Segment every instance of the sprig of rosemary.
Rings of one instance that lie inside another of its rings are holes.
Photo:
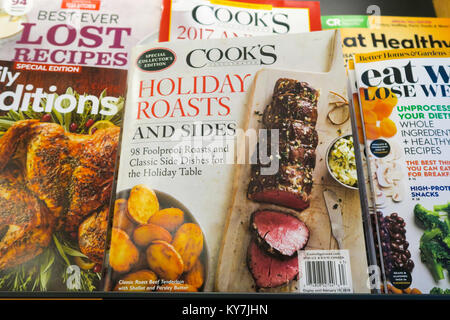
[[[0,287],[2,290],[19,291],[47,291],[50,278],[53,270],[55,259],[55,255],[51,248],[46,248],[39,256],[23,264],[13,268],[0,272]]]
[[[53,235],[52,243],[38,256],[24,264],[0,272],[0,290],[17,291],[46,291],[51,290],[55,287],[58,289],[66,287],[68,275],[66,271],[68,266],[73,265],[70,260],[75,256],[87,258],[85,255],[76,249],[60,235]],[[101,278],[101,274],[93,272],[92,270],[86,270],[80,269],[80,291],[92,291],[97,289],[98,282]]]
[[[60,241],[55,235],[53,236],[55,245],[59,253],[66,263],[68,268],[71,264],[68,256],[74,257],[79,256],[77,257],[88,258],[84,254],[72,247],[70,245],[68,242]],[[101,280],[101,273],[96,273],[90,270],[86,270],[80,269],[80,291],[92,291],[96,289],[95,281]],[[68,277],[67,272],[63,272],[62,279],[63,283],[67,283]]]

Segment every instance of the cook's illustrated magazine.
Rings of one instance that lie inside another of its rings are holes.
[[[367,166],[373,210],[373,217],[378,229],[378,236],[379,263],[384,273],[384,291],[391,293],[416,293],[447,294],[449,290],[448,274],[450,257],[449,236],[449,165],[448,156],[449,150],[448,127],[449,95],[449,48],[437,49],[412,49],[383,51],[356,55],[354,65],[355,77],[358,89],[361,123],[364,129]]]
[[[123,129],[114,208],[114,223],[111,234],[105,290],[151,292],[278,292],[333,293],[370,292],[367,282],[367,262],[351,126],[349,118],[345,74],[338,31],[200,41],[191,41],[187,47],[183,40],[136,46],[133,50]]]
[[[147,1],[136,1],[126,5],[119,1],[90,0],[78,1],[65,0],[57,1],[0,1],[0,230],[0,291],[87,291],[102,290],[101,277],[108,225],[109,210],[126,90],[127,68],[130,62],[129,49],[154,28],[154,23],[147,19],[148,15],[140,9]]]
[[[159,41],[184,40],[191,40],[244,37],[262,35],[296,33],[321,30],[320,9],[320,3],[316,1],[265,0],[240,0],[236,1],[222,0],[163,0],[159,37]]]

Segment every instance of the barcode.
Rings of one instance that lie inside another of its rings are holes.
[[[337,261],[305,261],[305,269],[306,285],[311,286],[348,286],[348,278],[345,264],[340,263]]]
[[[353,292],[349,250],[343,250],[303,250],[299,251],[299,292],[304,293],[349,293]]]

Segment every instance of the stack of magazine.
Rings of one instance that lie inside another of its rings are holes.
[[[192,0],[136,1],[121,7],[118,2],[99,0],[60,0],[15,4],[0,1],[0,291],[58,291],[175,292],[361,293],[449,294],[450,246],[449,125],[450,19],[381,17],[321,17],[318,1],[250,0]],[[359,22],[338,31],[348,19]]]

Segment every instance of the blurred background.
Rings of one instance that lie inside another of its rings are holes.
[[[355,14],[378,14],[378,13],[372,11],[367,12],[368,8],[378,9],[375,6],[379,8],[381,15],[390,16],[403,16],[442,17],[450,17],[450,0],[320,0],[321,6],[321,15],[328,15]]]

